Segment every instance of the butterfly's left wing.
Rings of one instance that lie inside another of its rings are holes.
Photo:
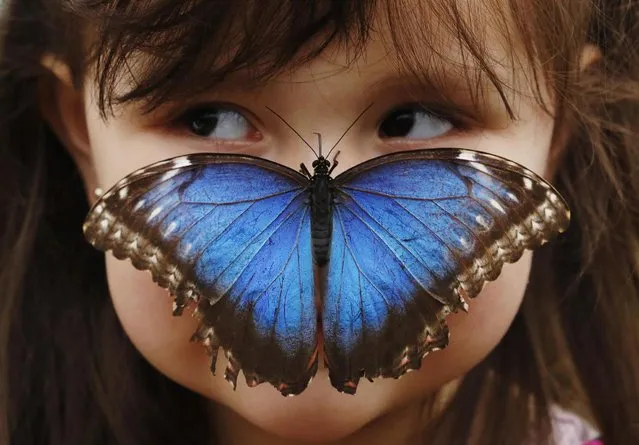
[[[399,377],[409,370],[419,368],[424,354],[448,345],[448,331],[443,318],[452,311],[467,309],[466,299],[476,296],[486,281],[496,279],[504,263],[517,261],[524,249],[538,246],[566,228],[570,219],[567,206],[554,189],[540,177],[520,165],[499,157],[474,151],[454,149],[433,149],[397,153],[377,158],[354,167],[334,179],[333,233],[322,320],[325,356],[332,384],[340,391],[354,393],[360,377]]]
[[[304,176],[284,166],[249,156],[214,154],[194,154],[160,162],[129,175],[104,194],[87,216],[84,228],[85,236],[95,246],[103,250],[112,250],[116,257],[130,259],[137,268],[150,270],[155,281],[169,290],[175,298],[174,308],[177,315],[190,300],[197,303],[200,326],[195,336],[210,349],[214,371],[218,346],[225,349],[229,362],[225,376],[234,386],[239,370],[243,371],[249,386],[267,380],[285,395],[302,392],[317,368],[317,338],[307,181]]]

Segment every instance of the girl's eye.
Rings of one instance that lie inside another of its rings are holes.
[[[200,109],[189,112],[183,119],[185,124],[190,132],[195,135],[208,138],[220,140],[236,140],[259,139],[259,133],[247,119],[243,115],[236,111],[220,107],[209,107],[211,108]]]
[[[391,113],[384,119],[379,128],[379,136],[385,138],[400,138],[423,139],[429,139],[444,135],[451,130],[454,126],[452,122],[442,117],[436,115],[418,106],[401,108]]]

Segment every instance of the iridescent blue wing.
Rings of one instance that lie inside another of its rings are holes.
[[[175,296],[174,310],[178,315],[189,301],[196,302],[200,325],[194,337],[203,342],[210,351],[214,370],[218,347],[223,347],[229,360],[225,376],[235,386],[238,372],[242,370],[250,387],[266,380],[286,395],[302,392],[317,369],[317,334],[307,185],[308,179],[291,169],[262,159],[245,156],[213,154],[194,154],[160,162],[129,175],[104,194],[89,213],[84,226],[86,238],[100,250],[112,250],[117,258],[129,258],[137,268],[150,270],[154,280]]]
[[[567,227],[569,219],[567,206],[555,190],[540,177],[520,165],[492,155],[457,149],[434,149],[396,153],[371,160],[346,171],[334,180],[333,234],[322,320],[325,343],[325,354],[332,384],[340,391],[354,393],[360,377],[399,377],[409,370],[419,368],[424,354],[447,345],[448,333],[444,319],[449,312],[467,308],[466,299],[476,296],[486,281],[496,279],[504,263],[517,261],[524,249],[536,247]]]

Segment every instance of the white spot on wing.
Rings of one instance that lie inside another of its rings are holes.
[[[524,187],[528,190],[531,190],[533,187],[533,182],[530,178],[524,177],[523,179],[523,183]]]
[[[144,207],[145,201],[146,203],[145,199],[140,199],[135,205],[133,208],[133,210],[134,212],[140,210],[143,205]]]
[[[505,213],[505,211],[504,209],[499,202],[494,199],[491,199],[490,202],[491,206],[503,213]]]
[[[153,219],[163,210],[163,206],[159,206],[155,207],[149,216],[147,220],[150,221]]]
[[[165,236],[168,235],[170,235],[177,227],[177,225],[175,221],[172,221],[167,228],[165,232]]]
[[[552,191],[547,191],[547,196],[551,203],[556,204],[560,203],[559,202],[559,200],[556,194],[551,192]]]
[[[486,228],[487,226],[488,228],[488,224],[486,220],[482,215],[479,214],[475,216],[475,219],[478,224]]]
[[[161,181],[165,181],[170,179],[180,173],[180,171],[178,170],[170,170],[168,171],[162,175],[161,180]]]
[[[128,186],[124,186],[119,190],[118,195],[121,200],[123,200],[127,198],[128,194],[129,191]]]
[[[543,223],[539,222],[538,220],[534,219],[531,218],[530,223],[531,227],[534,232],[540,232],[542,231],[544,227]]]
[[[471,166],[477,170],[485,173],[489,173],[487,166],[478,162],[471,162],[470,165]]]
[[[457,155],[457,159],[461,160],[474,161],[476,160],[476,158],[475,154],[470,152],[462,151]]]
[[[129,247],[127,247],[131,250],[138,250],[139,248],[138,238],[136,237],[134,237],[130,242]]]
[[[191,160],[187,157],[180,157],[182,158],[174,159],[172,167],[177,168],[186,167],[192,165],[192,164]]]

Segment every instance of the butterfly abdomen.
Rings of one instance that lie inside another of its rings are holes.
[[[331,178],[327,175],[316,174],[313,179],[311,187],[311,233],[313,245],[313,256],[315,264],[320,267],[324,266],[328,261],[332,230],[332,203]]]

